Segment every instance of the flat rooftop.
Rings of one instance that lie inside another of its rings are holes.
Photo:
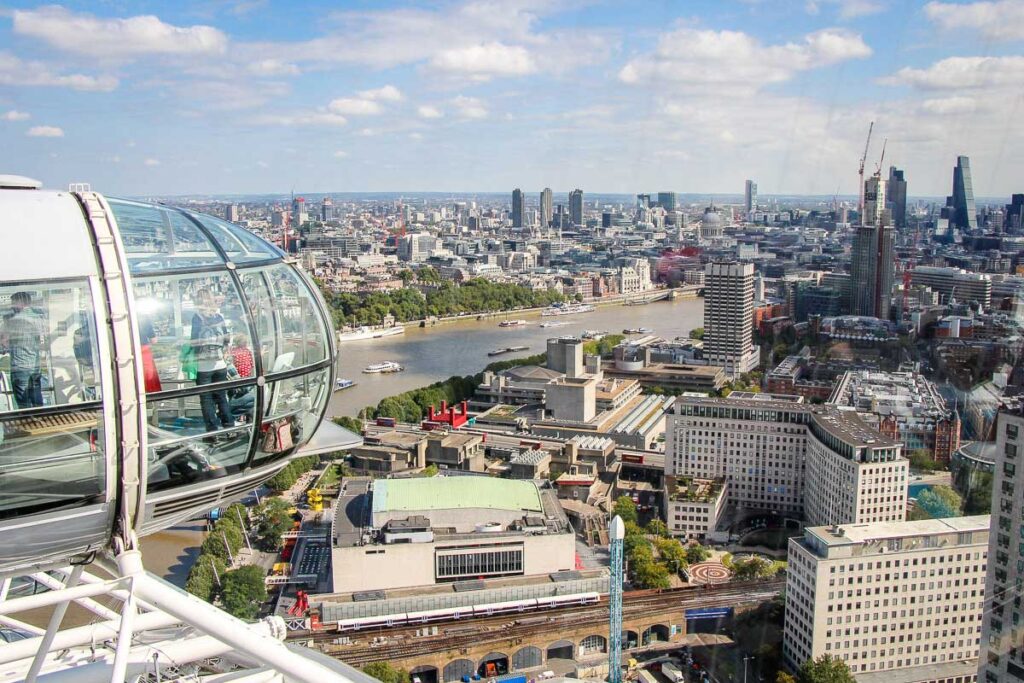
[[[834,532],[835,527],[823,526],[806,528],[805,533],[813,534],[827,546],[858,545],[891,539],[965,532],[970,531],[989,531],[991,524],[990,515],[977,515],[973,516],[898,522],[881,522],[865,524],[854,524],[838,525],[838,530]]]
[[[457,509],[489,509],[543,513],[543,504],[539,490],[533,482],[469,476],[377,480],[373,483],[372,513]]]

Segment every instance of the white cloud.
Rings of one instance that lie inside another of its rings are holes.
[[[260,160],[256,162],[256,166],[260,168],[265,169],[270,167],[269,163],[265,161]]]
[[[24,61],[8,52],[0,51],[0,85],[15,86],[65,87],[81,91],[107,92],[117,88],[118,80],[111,76],[93,76],[82,74],[63,74],[57,73],[44,63],[36,61]]]
[[[333,154],[334,158],[339,158],[339,159],[348,157],[348,153],[346,151],[342,150],[336,150]]]
[[[338,98],[328,103],[328,108],[335,113],[345,115],[373,115],[381,113],[382,109],[381,105],[374,101],[355,98]]]
[[[160,166],[161,162],[157,159],[153,158],[148,158],[144,160],[144,165],[148,167],[153,167]]]
[[[956,115],[974,112],[978,107],[979,101],[973,98],[956,96],[951,97],[926,99],[921,104],[921,108],[924,112],[941,115]]]
[[[399,89],[391,85],[386,85],[380,88],[361,91],[357,93],[357,97],[364,100],[396,102],[403,100],[403,95]]]
[[[904,85],[923,90],[949,90],[1003,88],[1018,88],[1024,80],[1024,57],[1017,56],[1007,57],[952,57],[939,61],[924,69],[904,67],[891,76],[881,79],[882,83],[888,85]]]
[[[416,141],[420,141],[424,138],[422,134],[417,132],[412,132],[414,133],[410,133],[408,137],[412,140]]]
[[[75,13],[59,6],[49,6],[31,10],[16,10],[12,13],[14,33],[39,39],[67,52],[99,58],[126,58],[147,55],[221,55],[227,50],[228,38],[223,32],[213,27],[200,25],[180,27],[165,23],[155,16],[143,15],[126,18],[102,18],[86,13]]]
[[[292,76],[300,74],[300,69],[295,65],[276,59],[263,59],[249,64],[247,68],[248,73],[261,77]]]
[[[290,127],[339,127],[347,124],[347,119],[339,114],[321,111],[310,111],[308,112],[298,112],[286,114],[269,114],[259,115],[250,119],[254,123],[260,125],[272,125]]]
[[[997,41],[1024,40],[1024,3],[1020,0],[997,0],[965,3],[929,2],[924,9],[926,16],[939,27],[950,31],[967,29],[977,31],[983,39]]]
[[[421,118],[432,119],[442,118],[444,115],[440,109],[434,106],[428,105],[422,105],[417,108],[417,113]]]
[[[818,14],[822,4],[838,7],[838,18],[845,20],[853,19],[882,12],[885,8],[885,4],[878,0],[809,0],[805,6],[805,10],[810,14],[814,15]]]
[[[61,128],[53,126],[34,126],[27,131],[26,135],[32,137],[38,137],[57,138],[64,137],[64,133]]]
[[[30,114],[16,110],[9,110],[0,116],[0,120],[9,121],[22,121],[30,119]]]
[[[478,80],[485,80],[493,76],[523,76],[534,72],[538,69],[535,61],[528,50],[521,46],[511,46],[498,42],[490,42],[442,50],[433,56],[430,62],[431,67],[444,72],[468,75]]]
[[[485,105],[479,98],[459,95],[452,100],[452,104],[459,116],[465,119],[482,119],[488,117],[488,111]]]
[[[840,29],[825,29],[805,35],[802,42],[765,46],[752,36],[743,32],[706,30],[682,27],[660,36],[656,51],[631,59],[619,72],[619,79],[627,83],[656,82],[671,82],[683,86],[731,85],[757,87],[761,84],[786,81],[798,72],[822,67],[852,59],[864,58],[871,55],[871,50],[859,35]]]

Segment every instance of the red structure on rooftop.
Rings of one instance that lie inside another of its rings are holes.
[[[461,401],[458,413],[455,406],[448,407],[447,402],[442,400],[440,411],[435,412],[435,406],[428,406],[428,413],[427,422],[448,424],[453,428],[459,428],[468,422],[468,407],[466,401]]]

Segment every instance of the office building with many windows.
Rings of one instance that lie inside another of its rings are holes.
[[[722,366],[729,378],[735,378],[756,368],[759,361],[758,349],[753,346],[753,264],[736,262],[711,262],[705,267],[704,354],[708,364]]]
[[[1024,681],[1024,629],[1020,626],[1024,611],[1024,485],[1024,415],[1019,408],[999,413],[996,428],[996,442],[992,499],[992,532],[988,550],[990,559],[986,584],[985,609],[978,677],[979,683],[1000,683]]]
[[[973,680],[978,655],[989,544],[989,515],[942,519],[808,527],[803,537],[789,540],[783,656],[786,667],[795,670],[808,660],[828,654],[845,662],[858,683],[968,683]]]
[[[860,420],[857,414],[830,406],[808,405],[802,397],[734,392],[728,398],[679,397],[667,422],[665,472],[669,478],[724,479],[727,504],[746,509],[773,511],[817,524],[904,521],[908,465],[897,442],[887,439]],[[686,530],[669,519],[669,528],[678,534]]]

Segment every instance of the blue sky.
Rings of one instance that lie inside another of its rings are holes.
[[[876,121],[869,171],[877,161],[883,138],[889,138],[885,161],[905,168],[912,195],[946,195],[956,154],[971,156],[977,195],[1001,197],[1024,186],[1024,0],[906,2],[899,0],[785,0],[624,2],[467,0],[460,2],[276,2],[272,0],[181,1],[177,3],[101,1],[47,5],[14,2],[0,9],[0,172],[27,174],[57,188],[79,180],[110,194],[236,193],[348,191],[506,191],[512,188],[604,191],[741,192],[744,178],[755,178],[762,193],[856,193],[856,169],[869,121]]]

